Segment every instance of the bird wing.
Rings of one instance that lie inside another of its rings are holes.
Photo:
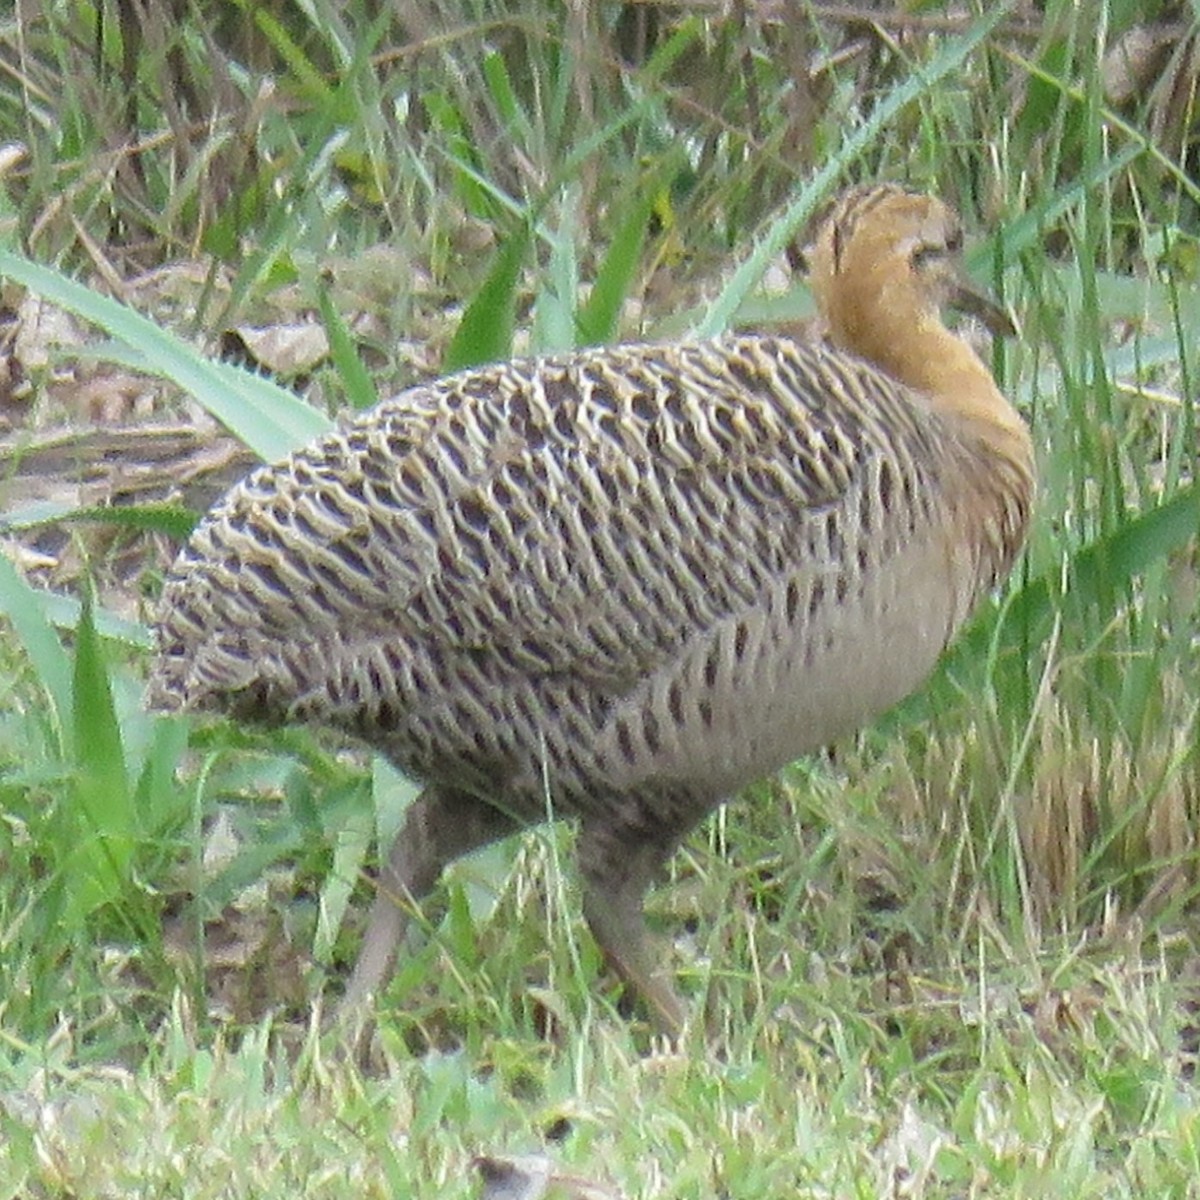
[[[254,686],[283,648],[293,677],[303,656],[314,673],[351,670],[381,645],[418,651],[444,665],[461,658],[496,675],[566,674],[618,693],[675,657],[688,642],[731,614],[752,610],[769,586],[798,573],[842,570],[850,529],[895,515],[898,528],[913,521],[914,492],[899,475],[866,517],[862,499],[900,435],[913,443],[930,435],[915,402],[891,381],[845,355],[785,339],[744,337],[684,345],[619,347],[466,372],[401,394],[277,466],[260,469],[230,494],[198,530],[163,598],[161,693],[229,692]]]

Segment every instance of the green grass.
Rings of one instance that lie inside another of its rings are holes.
[[[0,176],[0,269],[9,306],[30,288],[104,331],[29,374],[30,397],[2,411],[31,444],[43,423],[73,418],[57,372],[98,361],[172,382],[267,458],[424,373],[520,352],[794,319],[809,307],[802,286],[766,297],[760,283],[813,211],[844,181],[896,177],[950,197],[978,233],[970,267],[1021,316],[1022,337],[992,350],[996,376],[1032,419],[1042,476],[1037,523],[1023,563],[922,692],[853,742],[758,786],[694,834],[649,904],[697,1017],[685,1044],[670,1053],[625,1018],[579,915],[569,829],[541,830],[457,865],[427,912],[385,1000],[376,1059],[364,1073],[316,1038],[311,1002],[353,956],[367,891],[360,872],[412,793],[386,764],[302,731],[258,732],[147,715],[140,706],[148,605],[187,513],[157,502],[119,509],[23,503],[20,452],[0,464],[5,549],[58,531],[57,597],[2,557],[0,562],[0,1197],[478,1195],[472,1157],[547,1149],[571,1170],[638,1197],[1192,1195],[1200,1168],[1194,1082],[1200,748],[1195,394],[1200,373],[1200,126],[1182,78],[1114,109],[1101,70],[1146,5],[1047,3],[1033,30],[1002,8],[945,30],[937,3],[873,34],[595,5],[410,5],[408,26],[361,3],[150,10],[141,33],[63,0],[35,24],[0,16],[0,143],[22,142],[26,156]],[[222,331],[299,312],[322,323],[332,350],[295,395],[214,358]],[[187,294],[130,282],[180,257],[200,264]],[[144,565],[133,585],[119,567],[133,549]]]

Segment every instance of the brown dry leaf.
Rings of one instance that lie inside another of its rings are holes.
[[[1065,1037],[1074,1038],[1090,1035],[1096,1014],[1101,1006],[1100,997],[1095,991],[1085,988],[1053,989],[1040,995],[1035,1003],[1032,1014],[1034,1026],[1040,1040],[1053,1049],[1060,1045]]]
[[[148,425],[18,430],[0,438],[0,527],[10,539],[8,556],[17,558],[32,585],[57,590],[71,587],[85,570],[93,577],[102,606],[131,621],[145,618],[144,578],[148,566],[164,570],[175,553],[171,540],[156,532],[139,532],[114,523],[45,521],[51,514],[79,509],[175,502],[201,512],[255,465],[257,458],[232,438],[189,425]]]
[[[322,327],[310,321],[262,326],[240,325],[226,333],[226,344],[233,340],[235,349],[241,351],[249,362],[283,378],[290,378],[310,372],[328,356],[329,346],[327,335]]]
[[[881,1195],[898,1198],[923,1195],[934,1169],[938,1154],[949,1140],[947,1132],[922,1116],[917,1107],[911,1100],[906,1100],[902,1108],[899,1122],[879,1145],[875,1156],[881,1179]]]
[[[237,857],[243,846],[243,839],[236,829],[228,808],[222,808],[206,833],[201,858],[201,864],[206,877],[211,878],[230,865]]]
[[[1182,152],[1200,114],[1196,98],[1200,87],[1200,24],[1168,19],[1132,27],[1110,49],[1102,65],[1102,79],[1107,100],[1115,106],[1145,100],[1151,138],[1172,157]]]
[[[0,420],[5,428],[9,428],[17,417],[23,415],[26,410],[30,393],[26,385],[26,379],[20,364],[12,354],[0,354]]]
[[[297,889],[290,869],[276,868],[236,893],[217,914],[206,916],[202,928],[204,973],[209,1008],[244,1024],[259,1019],[265,1012],[282,1007],[300,1011],[309,1005],[307,979],[310,963],[303,940],[296,937],[287,919],[287,905]],[[205,831],[200,863],[204,884],[211,884],[235,863],[245,844],[228,807],[222,807]],[[196,955],[196,913],[190,901],[167,915],[163,923],[164,948],[169,959],[186,966]]]
[[[58,564],[57,557],[39,552],[36,548],[31,548],[11,538],[0,538],[0,555],[8,559],[22,574],[27,575],[33,572],[53,570]]]
[[[290,935],[283,913],[291,886],[286,882],[274,890],[268,884],[247,889],[217,915],[203,922],[203,948],[204,975],[209,1009],[242,1024],[255,1022],[268,1012],[281,1007],[304,1012],[310,1001],[307,978],[311,963],[304,948]],[[169,959],[182,966],[191,962],[197,952],[194,916],[189,903],[163,920],[164,948]]]
[[[483,1181],[482,1200],[621,1200],[621,1194],[608,1187],[580,1177],[561,1173],[551,1159],[543,1155],[515,1156],[482,1156],[473,1159],[473,1165],[479,1172]]]
[[[36,424],[43,421],[109,425],[156,412],[168,385],[163,381],[87,357],[86,350],[103,339],[85,323],[29,291],[16,304],[11,318],[5,322],[0,368],[0,410],[12,416],[11,424]],[[49,409],[36,401],[44,397],[50,401]]]
[[[28,157],[27,148],[24,143],[16,142],[10,142],[0,145],[0,179],[21,163]]]
[[[309,999],[306,977],[310,964],[304,952],[287,936],[280,913],[274,907],[268,911],[250,913],[227,909],[221,921],[206,924],[206,969],[211,1005],[216,1011],[228,1013],[237,1024],[259,1021],[265,1013],[282,1007],[296,1011],[306,1011]]]
[[[58,349],[65,349],[76,351],[87,344],[87,339],[81,327],[70,314],[28,291],[17,308],[17,326],[13,344],[13,357],[26,374],[41,372],[49,368]]]
[[[1180,31],[1176,23],[1136,25],[1125,32],[1107,51],[1101,67],[1101,77],[1106,98],[1113,105],[1122,105],[1143,94],[1155,80],[1165,64],[1167,56],[1177,41]]]
[[[8,473],[0,482],[0,512],[37,502],[55,502],[71,507],[154,502],[176,497],[197,510],[203,509],[256,464],[256,457],[232,437],[209,434],[190,425],[142,425],[125,428],[60,428],[21,434],[0,440],[0,460],[8,464]]]
[[[54,389],[55,397],[68,411],[89,424],[100,425],[113,425],[153,412],[161,385],[147,377],[115,367],[97,365],[94,370],[58,381]]]
[[[231,290],[230,272],[224,268],[214,270],[209,264],[192,260],[180,260],[156,267],[124,282],[124,297],[140,311],[160,321],[176,318],[194,318],[199,301],[209,294],[209,305],[226,301]]]
[[[332,286],[331,298],[341,313],[356,314],[382,309],[389,309],[396,305],[398,297],[415,293],[432,294],[435,289],[427,271],[414,264],[409,254],[400,247],[387,242],[366,247],[352,257],[333,257],[323,261],[323,272]]]

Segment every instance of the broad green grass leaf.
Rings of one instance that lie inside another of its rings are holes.
[[[351,405],[356,411],[363,411],[374,406],[379,398],[373,380],[363,364],[350,331],[332,299],[323,281],[318,281],[317,288],[318,306],[329,341],[331,359],[341,379]]]
[[[69,912],[81,920],[101,905],[118,899],[127,880],[132,853],[135,824],[132,793],[127,778],[121,728],[114,705],[110,679],[93,617],[90,593],[86,590],[75,637],[74,694],[73,722],[75,734],[75,816],[80,835],[65,864]]]
[[[484,56],[482,63],[482,72],[494,103],[510,136],[521,145],[530,145],[534,140],[533,127],[527,114],[516,94],[503,56],[499,52],[493,51]]]
[[[378,754],[372,757],[371,791],[375,822],[375,834],[380,847],[389,847],[402,826],[405,814],[420,793],[421,787],[402,772],[386,758]]]
[[[0,528],[29,529],[43,525],[76,522],[94,523],[146,532],[159,532],[175,540],[183,540],[190,534],[199,518],[198,514],[184,506],[170,503],[114,506],[92,506],[76,507],[51,501],[38,503],[0,515]]]
[[[161,836],[182,822],[189,810],[190,800],[186,791],[179,786],[177,771],[188,747],[189,725],[187,720],[174,715],[159,715],[152,718],[152,732],[138,778],[134,799],[140,827]]]
[[[56,271],[0,249],[0,276],[11,278],[51,302],[100,327],[124,346],[124,352],[105,352],[106,359],[169,379],[187,392],[255,452],[268,461],[278,459],[326,432],[332,425],[328,419],[294,395],[264,379],[226,363],[210,361],[180,339],[124,305],[95,292]]]
[[[545,281],[539,289],[534,303],[532,341],[534,352],[541,354],[572,350],[576,346],[575,302],[579,289],[576,243],[579,231],[572,215],[574,205],[569,195],[563,205],[561,226],[550,236],[551,254]]]
[[[329,962],[359,876],[366,862],[372,843],[373,821],[370,813],[365,810],[348,819],[334,835],[332,865],[320,892],[318,917],[313,949],[314,959],[319,963]]]
[[[267,7],[259,4],[247,5],[248,15],[271,44],[290,70],[294,78],[309,95],[309,99],[316,107],[328,111],[335,108],[337,93],[325,80],[323,73],[309,58],[284,26]]]
[[[130,646],[143,649],[151,646],[151,636],[145,625],[118,616],[96,605],[93,614],[95,627],[103,637],[122,642]],[[81,604],[76,598],[51,592],[34,589],[34,595],[41,606],[46,620],[58,629],[70,631],[75,629],[80,618]]]
[[[1014,133],[1022,144],[1028,144],[1054,125],[1060,114],[1060,107],[1067,99],[1057,81],[1067,76],[1070,63],[1069,45],[1063,38],[1056,38],[1042,48],[1040,60],[1030,74],[1023,103],[1014,123]]]
[[[461,963],[469,970],[477,969],[481,963],[477,928],[465,890],[458,879],[453,879],[448,888],[448,908],[446,918],[441,928],[444,943],[453,955],[456,961]]]
[[[445,372],[502,360],[510,356],[515,325],[516,295],[532,234],[527,223],[523,223],[506,238],[497,252],[487,278],[466,309],[447,351],[443,365]]]
[[[591,292],[577,314],[578,342],[583,346],[602,344],[612,339],[617,331],[621,313],[640,264],[652,208],[653,187],[648,186],[631,204],[617,229],[597,271]]]
[[[0,555],[0,615],[9,621],[30,660],[50,707],[52,724],[58,735],[61,750],[65,755],[70,751],[73,732],[71,722],[73,688],[70,662],[47,614],[43,593],[29,585],[6,556]]]
[[[486,188],[479,186],[478,160],[467,132],[467,127],[456,103],[446,93],[430,90],[422,98],[424,108],[436,128],[445,140],[444,154],[455,166],[455,186],[460,199],[469,213],[478,219],[487,220],[493,215],[493,207]]]

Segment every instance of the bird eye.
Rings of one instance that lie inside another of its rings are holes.
[[[913,268],[919,272],[938,260],[944,258],[951,247],[946,243],[938,243],[936,244],[926,244],[916,248],[913,252],[911,260]]]
[[[947,235],[945,243],[946,250],[955,255],[962,250],[963,244],[963,234],[961,229],[954,229]]]

